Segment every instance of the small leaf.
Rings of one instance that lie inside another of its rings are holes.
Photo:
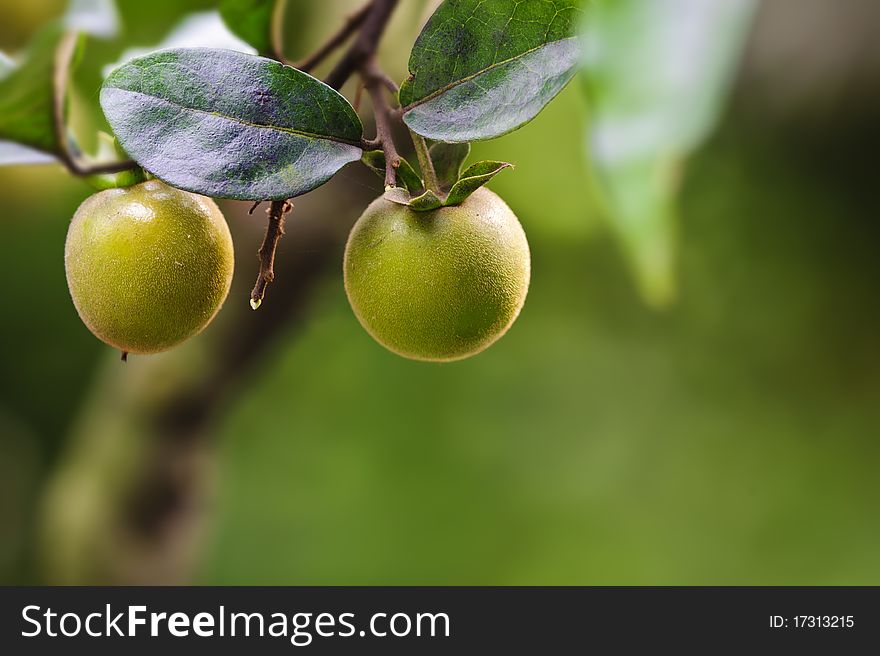
[[[397,181],[405,187],[410,193],[418,193],[424,188],[422,180],[410,164],[405,158],[401,158],[400,165],[397,169]],[[385,157],[383,151],[380,150],[364,151],[361,160],[380,177],[384,180],[385,176]]]
[[[432,190],[427,190],[420,195],[414,197],[405,190],[401,188],[394,188],[385,192],[384,197],[388,200],[395,203],[408,206],[415,211],[428,211],[436,209],[443,205],[442,201]]]
[[[75,33],[67,32],[59,25],[53,24],[45,28],[36,36],[19,65],[12,67],[4,64],[5,71],[0,79],[0,140],[13,142],[27,148],[6,148],[3,159],[6,164],[34,162],[32,149],[50,155],[58,155],[66,147],[59,139],[67,139],[65,134],[56,134],[55,120],[56,112],[60,112],[63,118],[66,113],[66,99],[57,97],[65,86],[70,73],[70,68],[80,39]]]
[[[250,200],[279,200],[303,194],[326,182],[342,166],[361,157],[362,124],[346,98],[313,77],[269,59],[226,50],[196,48],[166,50],[132,60],[109,75],[101,91],[101,105],[123,149],[145,169],[173,186],[209,196]]]
[[[459,179],[462,166],[469,154],[471,148],[469,143],[461,143],[457,144],[438,142],[430,146],[429,153],[442,191],[447,193]]]
[[[683,164],[690,153],[700,145],[717,122],[757,3],[751,0],[617,0],[597,4],[584,33],[584,78],[589,106],[589,151],[596,187],[608,223],[622,244],[646,302],[659,306],[669,303],[675,294],[675,202]]]
[[[223,0],[220,5],[220,14],[231,31],[255,48],[259,54],[273,58],[276,54],[275,40],[273,34],[274,24],[276,20],[276,12],[281,10],[282,0]]]
[[[503,169],[513,167],[509,163],[494,161],[481,161],[471,166],[462,173],[460,178],[451,189],[443,205],[447,206],[460,204],[475,191],[484,185]]]
[[[409,64],[410,76],[401,86],[399,96],[406,124],[415,132],[429,138],[446,142],[463,142],[493,138],[514,130],[534,118],[574,76],[580,60],[580,41],[577,35],[583,19],[583,0],[445,0],[429,20],[414,45]]]

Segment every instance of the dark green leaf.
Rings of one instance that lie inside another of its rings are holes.
[[[427,211],[439,208],[443,205],[442,201],[432,190],[427,190],[419,196],[413,196],[403,189],[399,188],[393,188],[384,193],[384,197],[392,202],[407,206],[416,211]]]
[[[273,36],[273,28],[276,13],[279,9],[279,0],[224,0],[220,5],[220,14],[227,25],[232,32],[255,48],[261,55],[272,57],[276,55],[276,49]]]
[[[405,158],[401,158],[400,165],[397,169],[397,181],[411,193],[419,193],[423,188],[422,180],[410,164]],[[363,162],[381,178],[384,180],[385,176],[385,157],[383,151],[379,150],[365,151],[361,158]]]
[[[361,157],[362,125],[350,104],[340,94],[311,76],[269,59],[231,51],[198,48],[165,50],[132,60],[109,75],[101,91],[101,105],[123,149],[145,169],[174,186],[210,196],[254,200],[282,199],[300,195],[326,182],[342,166]]]
[[[472,165],[462,173],[460,178],[452,188],[444,202],[444,205],[457,205],[464,201],[468,196],[491,180],[497,173],[504,169],[513,166],[509,163],[494,161],[482,161]]]
[[[445,0],[431,17],[414,45],[409,64],[410,76],[402,85],[399,94],[406,124],[417,133],[438,141],[461,142],[493,138],[513,130],[534,118],[546,104],[556,96],[575,74],[580,58],[580,42],[577,35],[583,19],[583,0]]]
[[[722,110],[727,89],[740,54],[755,3],[751,0],[677,0],[668,4],[650,0],[618,0],[596,4],[585,32],[585,80],[590,108],[589,151],[595,173],[595,183],[612,229],[621,241],[646,301],[659,306],[671,300],[675,290],[675,199],[684,160],[710,132]]]
[[[59,140],[67,136],[56,134],[55,119],[56,111],[63,115],[66,111],[65,98],[56,98],[65,85],[79,40],[78,35],[65,31],[60,25],[51,25],[38,33],[19,65],[15,67],[4,65],[5,72],[0,74],[0,140],[16,143],[27,148],[5,148],[4,163],[34,163],[32,149],[52,156],[61,153],[64,146]]]
[[[462,166],[470,152],[470,143],[464,143],[456,144],[439,142],[431,146],[429,152],[442,192],[448,192],[459,179]]]

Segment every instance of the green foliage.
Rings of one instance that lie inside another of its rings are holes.
[[[755,3],[751,0],[677,0],[671,3],[659,3],[652,0],[616,0],[597,3],[590,16],[584,36],[585,83],[590,107],[589,151],[608,220],[623,245],[646,301],[659,305],[669,302],[674,295],[675,239],[675,198],[684,159],[702,142],[718,118],[731,74],[740,52]]]
[[[447,143],[439,142],[432,145],[428,151],[442,192],[447,193],[460,178],[462,167],[470,152],[471,148],[469,143]]]
[[[405,190],[398,188],[394,188],[385,192],[384,197],[388,200],[401,205],[405,205],[416,211],[428,211],[436,209],[443,206],[443,200],[433,191],[429,189],[418,195],[412,195]]]
[[[78,42],[77,34],[65,31],[61,25],[53,24],[45,28],[35,37],[21,63],[16,67],[5,65],[6,73],[0,72],[0,120],[0,164],[30,163],[46,159],[33,153],[33,150],[55,156],[66,146],[59,140],[66,137],[55,132],[55,112],[66,112],[64,99],[59,98],[56,105],[57,90],[65,84]],[[13,142],[18,147],[4,146],[2,141]]]
[[[456,205],[462,202],[475,191],[484,185],[503,169],[511,167],[510,163],[494,161],[483,161],[474,164],[464,171],[458,180],[452,187],[444,202],[445,205]]]
[[[492,138],[514,130],[532,119],[574,77],[580,58],[580,45],[576,35],[582,21],[582,0],[445,0],[431,18],[414,45],[409,63],[410,75],[401,87],[399,97],[404,110],[404,121],[413,131],[432,139],[449,142],[462,142]]]
[[[306,74],[272,60],[230,51],[198,48],[166,50],[132,60],[115,71],[106,79],[101,94],[101,105],[123,148],[147,170],[176,187],[215,197],[256,200],[281,199],[297,196],[325,183],[342,166],[361,157],[362,124],[348,101],[334,90]]]
[[[405,158],[401,158],[400,165],[397,169],[397,182],[410,192],[415,194],[421,191],[424,186],[422,180],[412,166]],[[365,151],[362,156],[361,161],[384,180],[385,176],[386,159],[383,151],[379,150]]]
[[[0,165],[51,163],[71,150],[76,150],[66,126],[68,111],[68,87],[73,71],[82,55],[85,34],[105,38],[115,36],[119,27],[119,18],[113,0],[71,0],[63,17],[48,24],[36,35],[17,63],[0,52]],[[56,128],[56,116],[61,120]]]
[[[223,19],[232,32],[254,47],[262,56],[273,56],[276,51],[273,36],[273,26],[278,5],[281,0],[222,0],[219,10]]]

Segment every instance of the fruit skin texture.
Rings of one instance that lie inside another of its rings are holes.
[[[460,205],[420,213],[380,197],[371,203],[352,229],[345,251],[344,264],[345,287],[351,306],[362,325],[376,340],[390,350],[407,358],[430,361],[451,361],[469,357],[487,348],[504,334],[517,317],[524,303],[530,279],[530,255],[525,233],[513,212],[495,193],[481,187]]]
[[[170,187],[155,179],[127,188],[102,191],[86,199],[77,210],[70,225],[65,246],[65,266],[68,284],[75,307],[86,326],[101,340],[125,352],[145,354],[163,351],[198,333],[210,323],[225,299],[231,284],[234,261],[232,238],[222,213],[211,199]]]

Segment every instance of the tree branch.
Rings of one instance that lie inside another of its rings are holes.
[[[117,173],[128,170],[133,170],[137,168],[138,164],[131,160],[122,160],[104,163],[86,163],[79,160],[70,153],[66,153],[60,156],[61,161],[72,174],[82,177],[101,174]]]
[[[293,66],[301,71],[308,72],[317,66],[329,55],[344,43],[363,23],[372,8],[373,3],[369,2],[358,11],[346,17],[344,25],[326,41],[313,53]]]
[[[400,162],[390,131],[391,111],[381,94],[379,84],[387,87],[390,81],[378,68],[373,59],[379,42],[398,0],[373,0],[350,19],[347,23],[357,22],[360,27],[357,37],[336,66],[326,78],[325,83],[337,90],[357,71],[362,71],[370,85],[368,89],[376,109],[377,139],[386,154],[386,186],[393,186],[396,181],[396,168]],[[273,201],[270,209],[266,235],[258,253],[261,268],[250,296],[251,307],[255,310],[261,306],[268,284],[274,281],[274,262],[277,245],[283,232],[283,216],[292,206],[287,201]],[[331,47],[321,48],[331,52],[353,29],[347,25],[327,42]]]
[[[264,240],[258,252],[258,256],[260,263],[260,270],[250,297],[250,303],[253,310],[257,310],[260,306],[265,295],[267,286],[275,280],[274,263],[278,243],[284,232],[284,215],[292,209],[292,205],[287,201],[272,201],[268,213],[269,217]]]
[[[358,35],[344,55],[326,78],[325,83],[337,90],[361,67],[363,63],[375,53],[379,42],[398,0],[372,0]]]
[[[361,72],[365,87],[370,96],[373,107],[376,126],[376,138],[373,143],[381,147],[385,158],[385,179],[384,183],[386,190],[396,185],[397,175],[397,169],[400,164],[400,156],[394,143],[392,131],[392,111],[384,95],[387,77],[380,69],[374,56],[370,56],[362,65]]]
[[[93,412],[117,421],[123,436],[107,430],[96,442],[94,433],[87,431],[71,435],[77,454],[81,448],[90,456],[67,458],[56,471],[56,492],[43,509],[43,520],[58,531],[45,533],[44,553],[63,564],[64,577],[50,569],[49,581],[81,584],[108,583],[186,583],[197,560],[205,514],[211,513],[212,461],[215,446],[213,424],[235,394],[241,391],[261,360],[283,334],[285,339],[293,337],[287,327],[301,325],[317,283],[331,267],[339,266],[335,259],[345,240],[342,230],[325,228],[309,236],[309,244],[286,262],[285,278],[292,280],[289,288],[263,310],[259,322],[230,308],[233,315],[227,329],[214,331],[215,341],[206,340],[203,344],[211,349],[209,360],[193,366],[186,349],[169,359],[153,359],[147,376],[121,384],[110,375],[103,380],[108,392],[98,395]],[[94,489],[97,511],[70,515],[68,497],[81,491],[78,484],[85,479],[89,490]],[[111,482],[100,476],[109,461],[117,468],[130,467],[121,480],[114,469]],[[344,76],[340,72],[329,82],[337,88],[359,69],[359,61]],[[343,210],[342,199],[329,197],[328,219]],[[370,33],[373,53],[382,30],[374,25]],[[137,458],[130,457],[130,450],[119,451],[120,444],[139,449]],[[170,377],[166,365],[177,368]],[[101,463],[101,472],[95,473],[95,463]],[[168,391],[157,396],[156,388]],[[385,11],[383,22],[391,15]]]

